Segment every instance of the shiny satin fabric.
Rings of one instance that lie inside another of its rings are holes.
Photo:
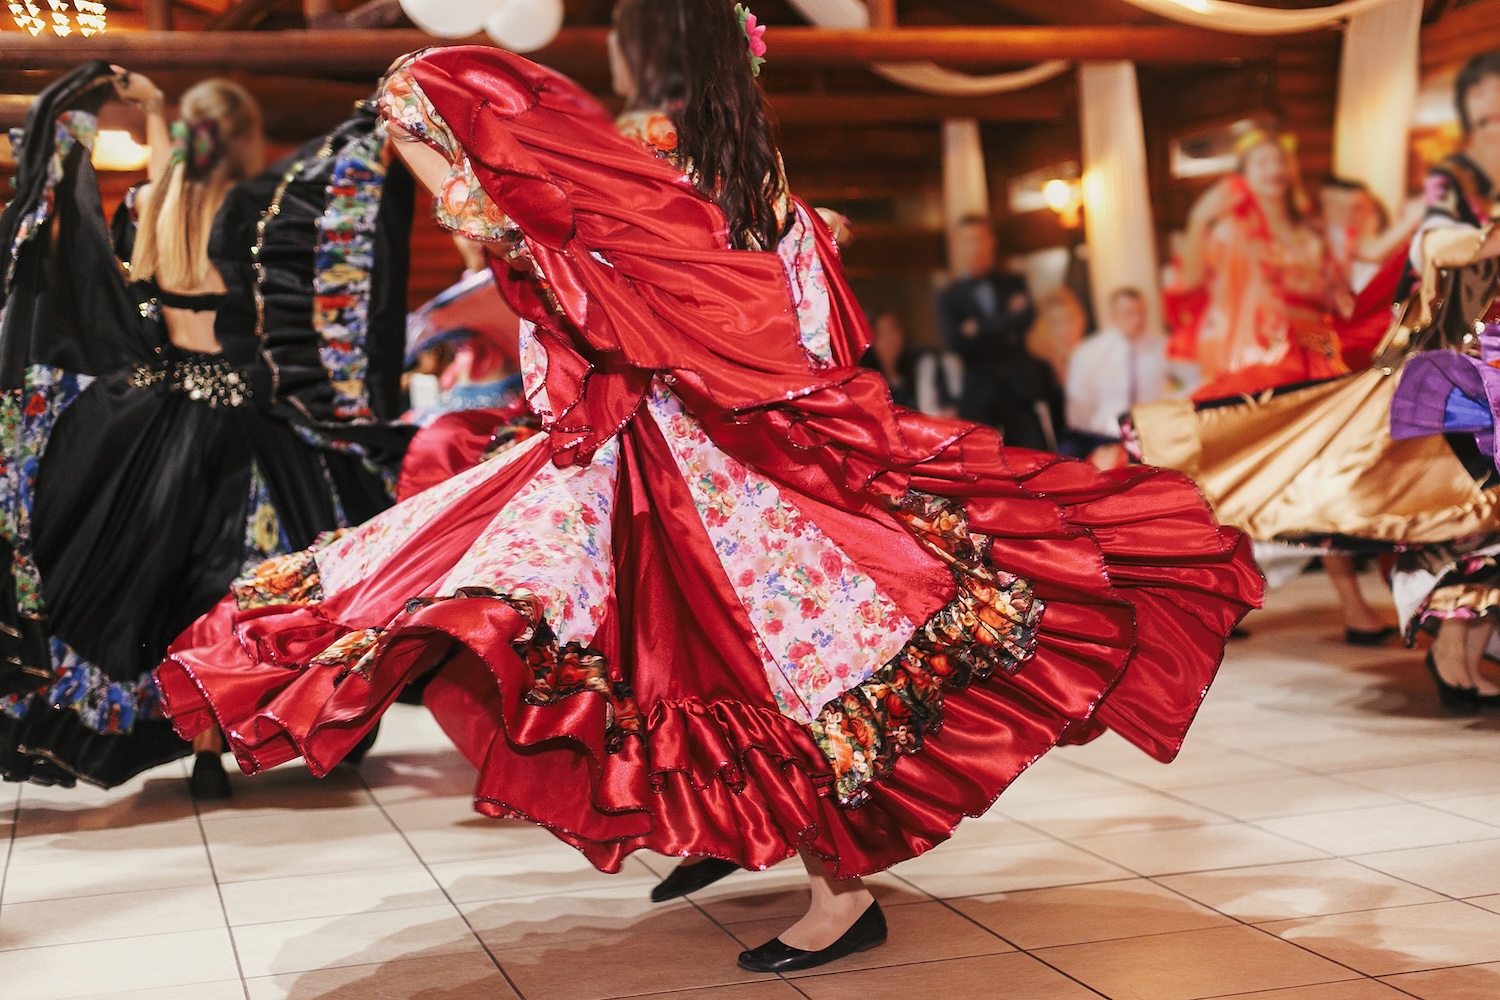
[[[1145,462],[1185,472],[1197,482],[1221,521],[1240,527],[1258,541],[1339,536],[1392,544],[1435,543],[1494,529],[1500,491],[1482,489],[1441,435],[1393,442],[1390,433],[1390,411],[1401,369],[1374,368],[1338,379],[1196,410],[1186,402],[1170,402],[1138,407],[1131,413]]]
[[[1090,739],[1109,727],[1162,761],[1174,757],[1220,662],[1227,632],[1260,598],[1262,583],[1242,534],[1219,527],[1191,482],[1154,468],[1102,473],[1085,464],[1004,446],[995,431],[896,409],[879,374],[851,367],[868,338],[825,231],[816,229],[829,280],[836,365],[818,368],[802,349],[788,279],[776,254],[727,250],[722,215],[674,171],[617,137],[595,104],[568,82],[507,52],[461,48],[426,54],[411,69],[464,144],[486,189],[516,222],[564,310],[547,312],[537,288],[505,272],[501,288],[546,349],[548,400],[560,415],[545,441],[473,488],[400,544],[378,571],[320,601],[242,610],[230,598],[181,636],[156,678],[183,735],[219,725],[248,772],[303,756],[314,773],[327,773],[408,682],[436,668],[423,699],[479,772],[475,801],[482,812],[538,821],[611,872],[635,849],[717,856],[761,868],[807,848],[829,859],[841,876],[875,872],[945,840],[963,816],[982,813],[1015,777],[1055,743]],[[868,802],[845,809],[830,789],[835,776],[806,727],[778,711],[756,649],[757,639],[661,431],[639,412],[642,394],[659,373],[719,449],[768,478],[918,623],[951,598],[956,584],[945,559],[920,545],[890,507],[911,490],[954,500],[989,550],[988,564],[1029,580],[1045,604],[1034,657],[1019,670],[944,691],[942,725],[871,785]],[[619,439],[620,468],[612,515],[614,591],[595,639],[614,682],[628,683],[645,721],[640,734],[606,747],[610,702],[594,691],[543,704],[528,698],[535,680],[513,644],[529,626],[502,594],[429,601],[455,561],[546,462],[581,463],[611,436]],[[405,477],[408,491],[468,466],[484,451],[495,423],[455,414],[419,434]],[[333,643],[369,628],[382,635],[358,670],[304,665]]]

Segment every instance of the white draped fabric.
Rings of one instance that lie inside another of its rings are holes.
[[[1086,62],[1079,66],[1080,116],[1083,159],[1082,185],[1092,289],[1096,315],[1103,321],[1108,315],[1107,300],[1112,290],[1129,285],[1142,291],[1151,311],[1152,329],[1161,329],[1159,282],[1147,169],[1145,140],[1134,64],[1128,61]]]
[[[1341,176],[1363,181],[1395,217],[1407,198],[1409,133],[1419,86],[1422,0],[1390,0],[1382,6],[1352,17],[1343,41],[1334,142],[1334,172]]]
[[[1061,60],[1048,60],[1019,71],[979,76],[948,69],[931,62],[893,63],[878,63],[871,66],[872,71],[892,82],[912,90],[943,96],[987,96],[1029,88],[1066,72],[1071,63]],[[830,29],[858,30],[870,28],[869,10],[863,0],[789,0],[792,6],[811,24]]]
[[[1226,0],[1126,0],[1132,5],[1162,17],[1205,28],[1233,33],[1270,35],[1311,31],[1334,26],[1343,21],[1380,8],[1392,0],[1348,0],[1310,9],[1272,9]]]

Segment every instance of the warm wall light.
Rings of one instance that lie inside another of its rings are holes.
[[[151,149],[136,142],[127,130],[103,129],[98,132],[91,161],[97,171],[140,171],[148,165]]]
[[[8,0],[7,6],[17,26],[35,36],[50,26],[55,34],[61,37],[77,32],[86,37],[106,30],[107,12],[105,5],[97,0],[73,0],[70,7],[68,0]]]
[[[1064,228],[1075,229],[1081,225],[1082,196],[1078,182],[1056,178],[1046,182],[1041,192],[1048,208],[1057,214]]]
[[[1053,179],[1046,182],[1043,188],[1043,196],[1049,208],[1056,212],[1060,213],[1066,210],[1073,200],[1075,196],[1073,185],[1063,179]]]

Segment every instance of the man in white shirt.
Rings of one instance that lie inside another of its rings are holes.
[[[1067,423],[1076,436],[1084,438],[1082,454],[1087,455],[1097,447],[1120,441],[1119,418],[1135,405],[1157,401],[1169,395],[1167,338],[1148,329],[1148,313],[1142,292],[1129,287],[1116,290],[1109,299],[1110,326],[1085,339],[1075,350],[1069,361],[1066,391]]]

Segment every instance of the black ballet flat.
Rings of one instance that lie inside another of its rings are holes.
[[[783,973],[816,968],[855,953],[870,950],[885,943],[888,935],[886,920],[878,903],[873,901],[855,923],[833,944],[821,950],[812,952],[790,947],[777,938],[759,947],[739,954],[738,964],[741,969],[752,972]]]
[[[1425,665],[1437,688],[1440,702],[1445,709],[1457,713],[1470,714],[1479,711],[1484,699],[1479,695],[1477,688],[1465,687],[1448,684],[1441,676],[1437,669],[1434,657],[1429,651],[1425,661]]]
[[[376,742],[380,726],[379,722],[347,753],[342,762],[356,768],[361,764]]]
[[[1400,630],[1395,627],[1387,627],[1375,630],[1362,630],[1350,628],[1345,629],[1345,643],[1350,646],[1361,647],[1369,647],[1384,646],[1399,635]]]
[[[1233,640],[1243,640],[1251,638],[1252,633],[1247,629],[1240,626],[1235,626],[1230,630],[1229,638]]]
[[[680,864],[664,879],[651,890],[650,897],[652,902],[661,902],[680,897],[702,889],[741,869],[733,863],[710,857],[706,857],[691,865]]]
[[[189,788],[192,798],[197,801],[215,801],[229,799],[232,794],[232,789],[219,752],[209,751],[197,752],[193,772],[189,782]]]

